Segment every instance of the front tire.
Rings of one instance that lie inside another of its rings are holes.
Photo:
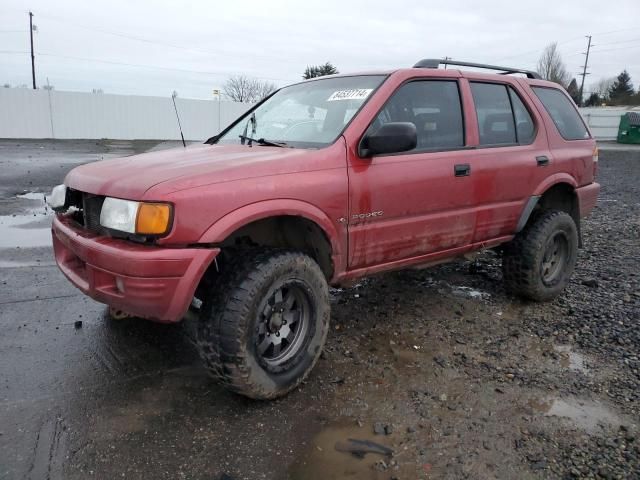
[[[574,270],[577,257],[578,245],[578,236],[576,224],[571,216],[564,212],[551,210],[542,213],[528,224],[504,250],[502,266],[505,285],[509,291],[520,296],[537,301],[548,301],[559,295],[568,283]]]
[[[210,289],[203,300],[197,335],[200,354],[211,374],[226,388],[251,398],[260,399],[273,399],[284,395],[297,387],[305,378],[318,360],[328,332],[330,312],[328,285],[320,268],[315,261],[303,253],[282,251],[262,251],[240,258],[245,252],[237,251],[238,261],[227,264],[227,271]]]

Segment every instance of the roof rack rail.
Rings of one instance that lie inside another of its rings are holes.
[[[503,75],[516,73],[525,74],[527,78],[536,79],[541,79],[540,75],[536,72],[522,69],[469,62],[440,59],[422,59],[415,64],[412,68],[430,68],[437,69],[441,65],[448,65],[468,67],[487,69],[500,71]]]

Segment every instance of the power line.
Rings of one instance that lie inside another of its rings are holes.
[[[615,45],[625,43],[632,43],[638,41],[640,41],[640,38],[635,38],[633,39],[625,40],[600,44],[598,45],[602,46]]]
[[[502,61],[502,60],[511,58],[515,58],[527,55],[534,53],[538,53],[541,51],[538,47],[537,49],[528,51],[520,54],[517,54],[506,57],[503,57],[495,61]],[[573,41],[584,38],[584,37],[580,36],[582,37],[573,37],[569,39],[558,42],[557,43],[556,41],[557,45],[561,45],[572,42]]]
[[[640,48],[640,44],[639,46],[630,46],[614,48],[607,49],[601,50],[597,49],[593,51],[595,52],[604,52],[622,50],[630,50]]]
[[[101,28],[78,24],[46,14],[39,14],[39,16],[52,20],[70,25],[90,31],[111,35],[135,41],[199,53],[207,55],[238,58],[238,55],[215,52],[191,48],[166,42],[157,41],[132,35],[124,34],[107,30]],[[221,77],[235,74],[232,72],[199,71],[149,65],[136,64],[124,62],[101,60],[83,57],[76,57],[68,55],[60,55],[48,53],[39,53],[38,55],[94,62],[107,64],[164,70],[200,74],[204,74]],[[259,77],[253,77],[261,80],[265,80],[289,82],[295,81],[289,78]],[[268,59],[264,55],[260,55],[258,59]],[[282,56],[276,59],[282,63]],[[20,52],[14,51],[10,53],[19,53]],[[5,53],[9,53],[8,51],[0,52]],[[31,29],[31,36],[33,31]]]
[[[38,56],[52,57],[84,61],[114,65],[127,66],[134,67],[155,69],[188,73],[201,74],[219,77],[233,75],[233,72],[226,72],[204,71],[192,70],[160,66],[129,63],[116,61],[102,60],[90,58],[55,54],[39,52]],[[293,80],[290,79],[265,77],[253,77],[259,79],[264,80],[283,81],[288,82]]]
[[[638,29],[638,27],[632,27],[628,28],[616,30],[604,32],[599,32],[592,35],[596,36],[594,35],[602,36],[620,32],[633,30],[637,31]]]
[[[214,56],[236,58],[240,55],[234,54],[217,52],[182,46],[177,44],[154,40],[138,36],[108,30],[98,27],[80,24],[46,14],[38,14],[42,17],[89,31],[101,33],[139,42],[173,48],[196,53]],[[295,64],[299,62],[287,61],[283,61],[283,57],[267,56],[261,54],[256,58],[272,61],[276,61],[280,63]]]
[[[639,29],[636,27],[628,28],[603,32],[599,32],[591,35],[594,36],[601,36],[633,30],[637,31]],[[542,50],[538,49],[532,50],[518,54],[502,57],[495,61],[501,61],[505,59],[515,58],[531,54],[532,53],[540,52]],[[575,37],[557,42],[558,45],[561,45],[584,38],[585,37],[579,36],[581,37]]]

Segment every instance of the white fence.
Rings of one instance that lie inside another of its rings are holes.
[[[177,122],[171,98],[37,90],[0,88],[0,138],[111,139],[141,139],[176,140],[180,138]],[[249,108],[249,104],[221,101],[176,98],[176,102],[186,140],[203,140],[215,134]],[[582,108],[581,112],[596,138],[600,140],[614,140],[617,135],[620,116],[628,110],[623,107],[606,107],[602,108]]]
[[[133,96],[8,88],[0,88],[0,138],[111,139],[140,139],[179,140],[180,136],[172,98]],[[202,140],[214,135],[248,109],[250,105],[236,102],[176,98],[176,103],[186,140]]]
[[[628,111],[639,111],[640,107],[590,107],[580,109],[583,117],[589,126],[597,140],[615,140],[617,137],[621,116]]]

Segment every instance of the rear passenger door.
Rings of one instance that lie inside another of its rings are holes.
[[[533,109],[527,106],[523,100],[524,96],[519,93],[517,83],[501,83],[471,80],[470,84],[478,127],[479,139],[476,154],[475,170],[473,176],[474,202],[477,206],[476,228],[472,242],[481,242],[513,234],[526,201],[547,173],[543,170],[552,160],[539,114]]]
[[[374,118],[366,132],[370,132],[389,122],[410,122],[416,125],[418,141],[417,147],[411,151],[368,158],[354,158],[350,160],[349,173],[350,214],[349,223],[349,269],[364,268],[467,246],[472,239],[475,222],[475,211],[472,198],[471,162],[476,152],[466,148],[464,120],[458,80],[420,79],[403,84],[394,92]]]

